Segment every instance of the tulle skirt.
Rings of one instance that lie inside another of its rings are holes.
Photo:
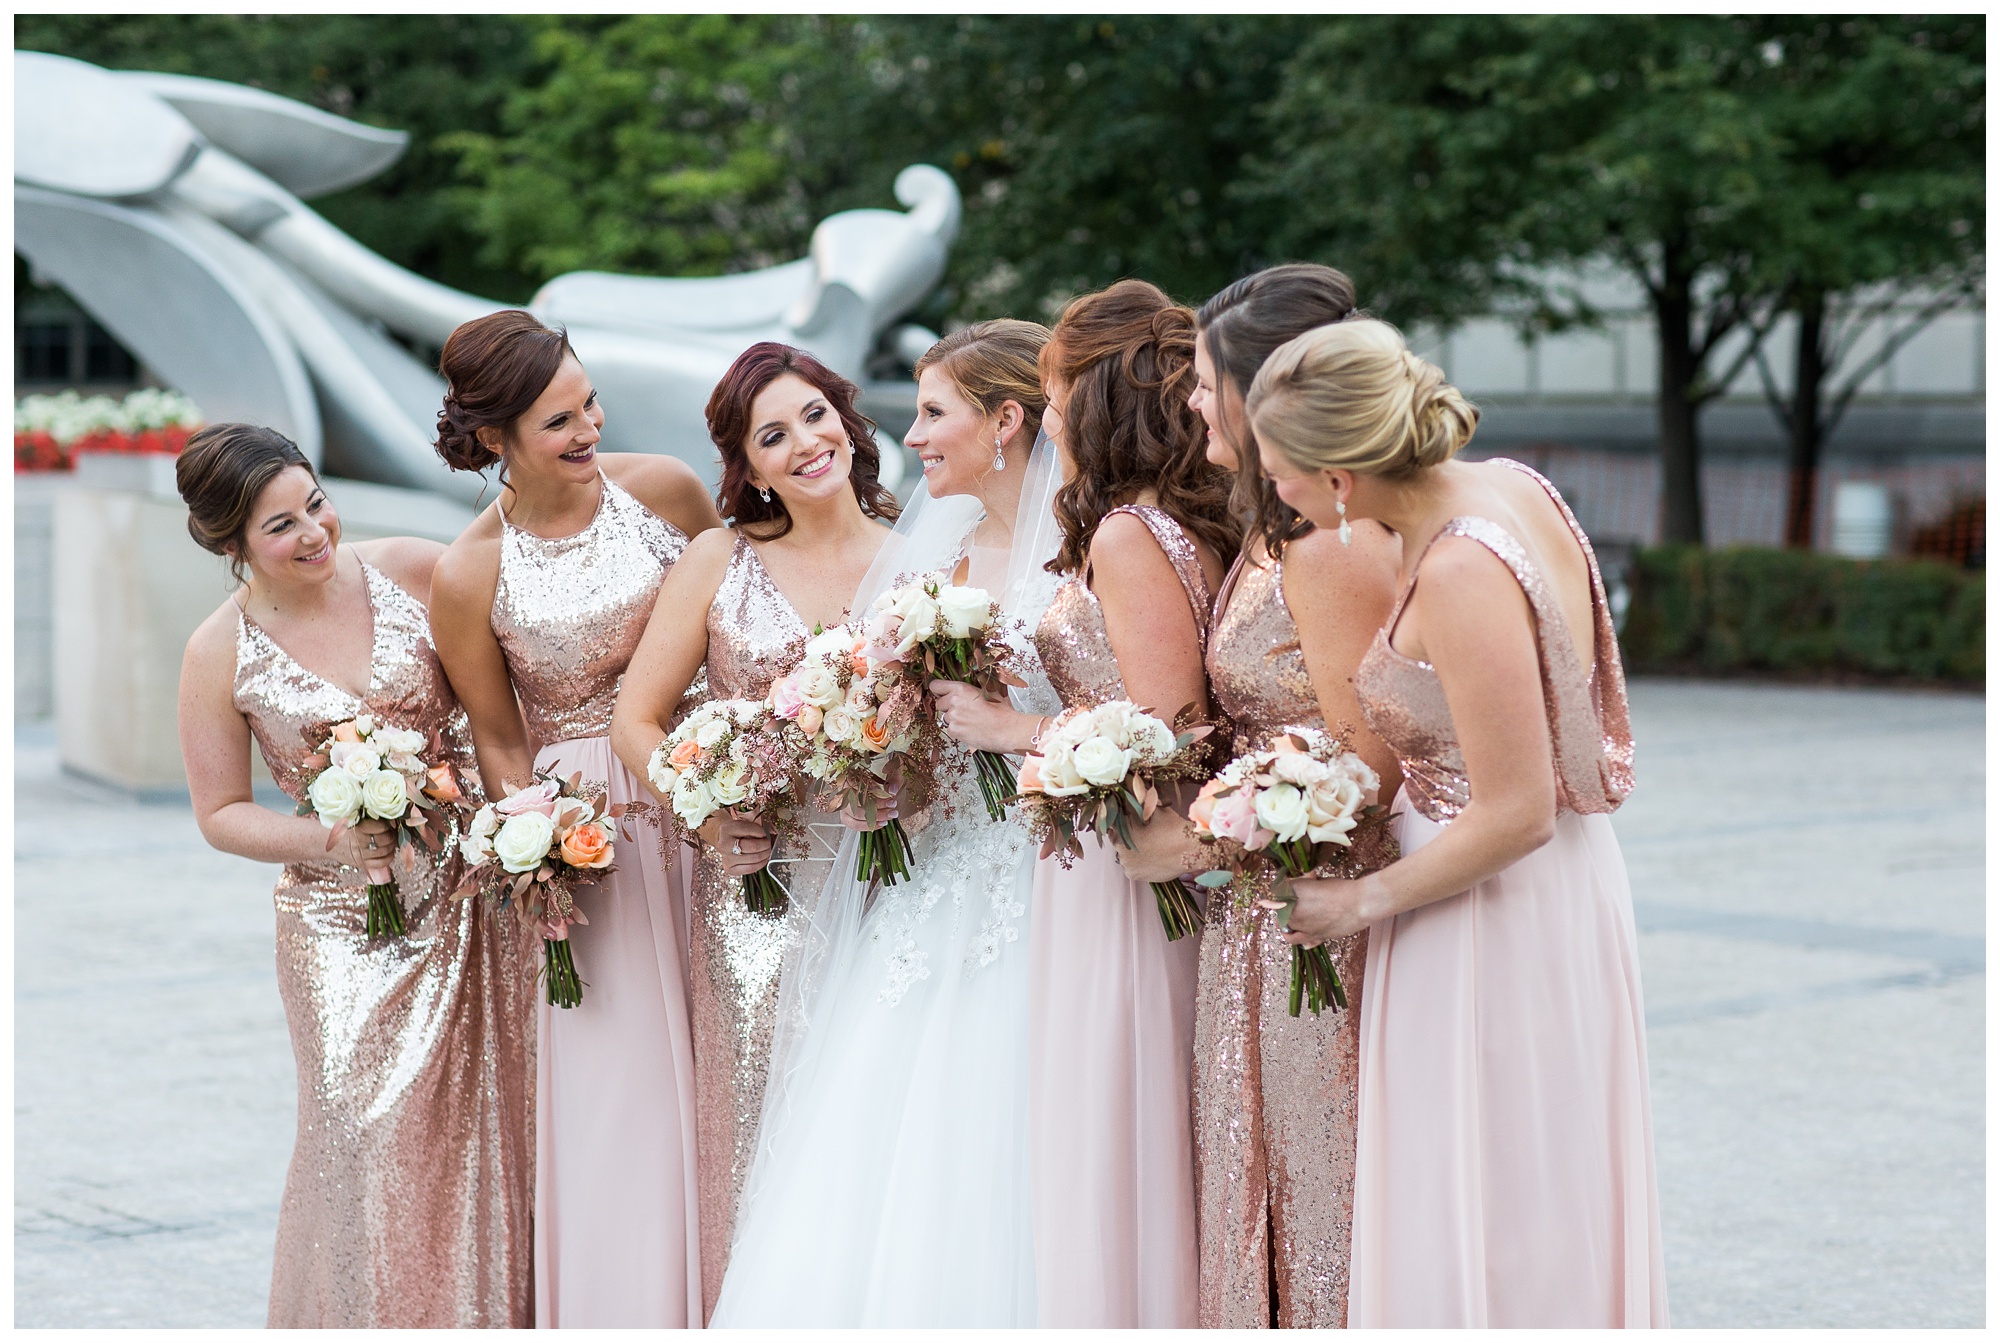
[[[1035,859],[1019,826],[991,825],[976,797],[960,799],[960,816],[916,835],[911,880],[878,890],[864,915],[857,887],[805,935],[827,944],[801,1034],[772,1065],[771,1094],[712,1326],[1010,1327],[1037,1323],[1027,1169],[1028,911]],[[851,842],[837,870],[852,870]],[[785,1011],[798,1000],[788,983]]]
[[[687,854],[661,822],[660,805],[613,754],[607,737],[553,742],[536,759],[537,768],[609,784],[611,802],[632,804],[620,828],[612,873],[580,891],[578,903],[590,923],[569,930],[577,969],[585,985],[580,1006],[561,1010],[539,1000],[535,1253],[536,1315],[538,1327],[699,1327],[700,1235],[696,1214],[695,1097],[685,953]]]
[[[1197,1269],[1190,1084],[1199,936],[1168,942],[1149,886],[1127,880],[1111,849],[1084,838],[1085,854],[1066,871],[1053,859],[1036,863],[1029,1007],[1029,1134],[1039,1321],[1045,1327],[1188,1328],[1197,1323]]]
[[[1628,878],[1609,817],[1562,812],[1550,843],[1473,888],[1372,927],[1362,1009],[1359,1131],[1348,1324],[1352,1327],[1664,1327],[1668,1322],[1651,1130],[1641,988]],[[1412,854],[1444,831],[1397,798],[1395,824],[1402,851]]]

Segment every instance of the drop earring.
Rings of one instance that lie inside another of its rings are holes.
[[[995,472],[1004,471],[1006,463],[1005,462],[1003,446],[1000,432],[996,429],[995,446],[995,454],[992,465]]]
[[[769,504],[771,500],[771,495],[768,487],[760,487],[759,492],[762,500],[765,504]],[[1343,522],[1343,530],[1345,525]]]
[[[1342,545],[1351,545],[1351,528],[1346,517],[1347,510],[1344,501],[1337,501],[1336,507],[1340,520],[1337,533]]]

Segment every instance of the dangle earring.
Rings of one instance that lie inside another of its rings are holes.
[[[760,487],[759,492],[763,503],[768,505],[771,500],[771,494],[768,487]],[[1343,530],[1345,525],[1343,522]]]
[[[996,449],[992,465],[994,472],[1004,471],[1006,465],[1004,455],[1001,433],[996,429],[995,445]]]
[[[1337,533],[1342,545],[1351,545],[1351,528],[1346,517],[1346,506],[1344,501],[1337,501],[1336,507],[1340,520]]]

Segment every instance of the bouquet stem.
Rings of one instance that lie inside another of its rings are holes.
[[[1290,1017],[1298,1017],[1306,1006],[1317,1016],[1331,1003],[1344,1010],[1348,1007],[1348,1001],[1339,979],[1330,948],[1324,944],[1308,948],[1294,944],[1292,948],[1288,1009]],[[1305,877],[1311,870],[1313,845],[1300,839],[1290,844],[1274,844],[1270,851],[1287,878]],[[1282,887],[1288,902],[1278,917],[1280,927],[1288,927],[1293,898],[1287,881]]]
[[[742,892],[746,909],[759,915],[776,916],[784,914],[789,909],[789,896],[785,889],[767,869],[762,869],[741,878]]]
[[[367,907],[365,933],[368,938],[404,936],[406,932],[405,914],[398,896],[398,887],[393,880],[386,883],[369,883],[366,888],[368,902]]]
[[[1202,915],[1191,894],[1179,879],[1173,881],[1152,883],[1151,888],[1156,897],[1160,915],[1168,940],[1174,941],[1202,928]]]
[[[545,962],[544,974],[548,1004],[552,1006],[567,1009],[581,1005],[583,984],[577,971],[569,941],[544,938]]]
[[[892,885],[908,878],[911,855],[910,842],[900,820],[892,818],[876,830],[864,832],[859,836],[859,856],[856,878],[871,887],[877,883]]]
[[[1005,818],[1007,802],[1016,794],[1016,776],[1001,754],[982,750],[974,753],[975,769],[980,790],[990,819],[998,822]]]

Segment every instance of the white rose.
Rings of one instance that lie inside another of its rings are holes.
[[[361,783],[343,769],[330,768],[321,772],[307,788],[307,797],[323,826],[330,829],[343,822],[352,822],[358,818],[362,804]]]
[[[370,736],[375,729],[375,721],[371,715],[364,712],[356,717],[354,721],[357,734],[363,737]]]
[[[807,703],[823,711],[831,709],[841,702],[842,694],[839,679],[823,665],[808,665],[799,673],[796,684],[801,698]]]
[[[870,716],[875,706],[875,699],[872,687],[868,681],[858,678],[851,683],[843,706],[858,717],[864,718]]]
[[[345,771],[358,781],[364,780],[381,768],[382,763],[381,754],[372,744],[357,742],[335,742],[329,750],[329,760],[335,768]]]
[[[380,769],[368,776],[361,784],[362,806],[369,816],[379,820],[395,820],[401,818],[409,809],[409,793],[405,775],[391,769]]]
[[[992,599],[986,590],[972,587],[947,586],[937,596],[938,620],[945,634],[952,638],[964,638],[991,627]]]
[[[1074,751],[1066,746],[1057,746],[1050,749],[1044,759],[1041,771],[1042,791],[1051,796],[1061,797],[1081,795],[1090,789],[1079,771]]]
[[[829,740],[843,745],[852,743],[858,738],[860,730],[860,718],[850,709],[844,706],[838,706],[827,711],[823,721],[823,732]]]
[[[1282,841],[1294,841],[1305,834],[1308,826],[1308,807],[1304,793],[1293,785],[1281,783],[1259,792],[1254,800],[1254,812],[1260,826],[1271,831]]]
[[[899,657],[938,632],[939,604],[919,585],[914,584],[900,592],[890,611],[902,618],[896,652]]]
[[[1315,843],[1329,842],[1347,844],[1346,835],[1355,828],[1354,815],[1364,803],[1364,794],[1358,779],[1342,776],[1330,776],[1316,782],[1305,795],[1309,810],[1308,836]]]
[[[1106,787],[1121,783],[1130,769],[1132,758],[1130,752],[1121,748],[1109,737],[1095,736],[1079,744],[1073,752],[1075,768],[1084,780],[1095,786]]]
[[[764,708],[763,701],[739,699],[728,702],[728,706],[736,724],[741,727],[747,727],[754,723]]]
[[[703,824],[715,810],[714,800],[703,781],[691,771],[681,775],[674,785],[671,797],[671,803],[676,814],[687,827],[694,829]]]
[[[532,872],[541,866],[548,854],[554,834],[554,824],[551,818],[538,811],[523,811],[508,818],[493,838],[492,847],[504,870],[511,873]]]
[[[1097,734],[1094,716],[1088,712],[1065,716],[1053,725],[1044,738],[1045,743],[1063,746],[1072,749],[1083,741]]]
[[[748,798],[747,768],[741,761],[732,761],[716,771],[706,785],[716,802],[725,807],[734,807],[744,802]]]
[[[707,715],[694,730],[695,743],[705,751],[712,749],[730,733],[729,723],[719,715]]]
[[[407,728],[384,727],[373,735],[372,743],[386,752],[415,754],[421,753],[428,743],[428,739],[423,733]]]
[[[476,813],[468,829],[469,835],[482,841],[490,839],[498,829],[499,821],[497,812],[491,804],[483,805]]]
[[[663,795],[669,795],[675,787],[679,774],[668,762],[670,742],[662,741],[649,758],[647,766],[647,778],[657,793]]]
[[[460,852],[467,865],[474,867],[483,866],[491,857],[491,849],[485,839],[467,834],[460,842]]]
[[[406,751],[393,751],[386,757],[384,763],[386,767],[406,775],[422,775],[427,772],[427,768],[421,757]]]
[[[1135,712],[1128,720],[1127,728],[1129,739],[1126,744],[1134,753],[1135,759],[1145,763],[1157,763],[1165,761],[1175,753],[1176,735],[1168,725],[1154,716]]]
[[[1272,776],[1282,782],[1294,785],[1302,789],[1308,789],[1317,781],[1327,776],[1327,768],[1307,754],[1281,752],[1274,755],[1271,766]]]
[[[554,805],[551,816],[557,834],[566,834],[571,828],[593,818],[596,808],[589,802],[581,798],[559,798]]]

